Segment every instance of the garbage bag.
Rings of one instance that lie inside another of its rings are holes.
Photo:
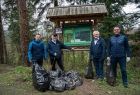
[[[52,80],[53,79],[57,78],[61,76],[61,72],[58,70],[54,71],[49,71],[49,76]]]
[[[73,79],[70,78],[65,76],[64,79],[66,84],[65,87],[66,90],[71,90],[75,89],[76,85]]]
[[[38,90],[39,91],[43,92],[49,89],[50,82],[49,75],[45,69],[46,68],[44,68],[36,63],[33,64],[32,74],[33,84],[34,88]]]
[[[67,77],[73,80],[76,86],[80,86],[84,83],[83,82],[82,78],[81,78],[79,73],[75,71],[71,71],[73,70],[69,71],[66,73],[66,75]]]
[[[56,78],[50,82],[50,88],[54,90],[55,91],[61,92],[65,90],[66,83],[63,78]]]
[[[108,60],[106,67],[106,80],[109,85],[114,86],[116,82],[116,79],[113,73],[113,71],[111,67],[111,65]]]
[[[91,60],[88,64],[88,65],[85,70],[85,78],[89,79],[93,79],[94,77],[93,66]]]

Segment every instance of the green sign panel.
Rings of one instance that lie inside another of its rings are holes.
[[[76,24],[74,25],[65,25],[63,26],[63,30],[64,44],[70,46],[85,46],[89,45],[92,39],[92,25],[90,24]]]

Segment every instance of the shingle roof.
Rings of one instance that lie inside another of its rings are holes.
[[[96,14],[107,14],[107,10],[105,4],[104,3],[100,3],[100,4],[84,5],[76,6],[60,7],[57,7],[49,8],[47,12],[47,18],[56,17],[70,16],[81,15]]]

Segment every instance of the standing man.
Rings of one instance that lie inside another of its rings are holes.
[[[29,43],[28,52],[28,58],[30,63],[32,63],[36,62],[40,65],[42,66],[43,64],[43,58],[46,59],[47,59],[47,52],[46,47],[44,43],[41,38],[41,35],[38,33],[36,33],[34,39]]]
[[[106,52],[105,47],[105,43],[104,39],[100,37],[100,35],[99,31],[94,31],[93,34],[93,39],[91,43],[90,50],[90,60],[93,60],[95,68],[96,74],[96,79],[101,78],[99,79],[104,79],[104,72],[103,68],[105,56],[105,50]]]
[[[64,70],[64,68],[62,60],[62,49],[67,49],[71,50],[71,48],[66,46],[58,40],[58,35],[55,33],[54,32],[51,36],[51,39],[48,43],[48,50],[50,57],[50,61],[52,66],[52,70],[56,70],[55,63],[56,65],[56,61],[58,65],[63,72]]]
[[[125,86],[127,89],[128,85],[127,75],[126,68],[126,60],[127,62],[130,61],[130,51],[127,37],[124,35],[120,34],[120,30],[121,31],[119,27],[120,26],[115,26],[113,32],[114,32],[114,36],[111,37],[109,41],[108,50],[108,55],[107,60],[109,60],[111,64],[111,67],[113,71],[115,77],[116,79],[117,73],[117,63],[119,63],[121,71],[124,88]]]

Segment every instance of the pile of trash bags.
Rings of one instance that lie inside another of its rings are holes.
[[[78,72],[72,70],[67,72],[63,72],[58,70],[54,71],[47,71],[41,66],[37,64],[33,64],[33,68],[32,73],[33,84],[34,88],[38,90],[39,91],[43,92],[47,90],[56,91],[61,92],[67,90],[72,90],[76,88],[77,86],[81,86],[83,84],[83,80],[80,76]]]

